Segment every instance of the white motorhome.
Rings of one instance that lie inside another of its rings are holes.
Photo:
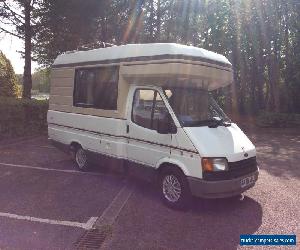
[[[210,91],[232,84],[232,66],[224,56],[200,48],[175,44],[131,44],[84,51],[68,52],[57,57],[52,68],[50,102],[48,116],[48,128],[49,138],[57,145],[67,149],[71,152],[80,170],[86,170],[90,162],[101,161],[107,164],[115,164],[131,172],[157,181],[160,189],[160,195],[167,205],[179,208],[185,206],[192,195],[207,198],[220,198],[238,195],[255,185],[258,175],[255,147],[239,127],[228,118],[210,95]]]

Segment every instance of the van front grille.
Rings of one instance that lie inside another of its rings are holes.
[[[229,162],[229,164],[228,162],[229,170],[237,170],[241,168],[246,168],[253,167],[253,166],[257,167],[257,164],[256,157],[251,157],[251,158],[235,162]]]
[[[228,168],[230,168],[226,171],[212,172],[204,172],[203,175],[203,179],[209,181],[228,180],[237,178],[254,172],[258,170],[257,165],[256,157],[251,158],[235,162],[228,162]]]

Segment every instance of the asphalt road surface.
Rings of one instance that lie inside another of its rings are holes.
[[[244,199],[218,199],[214,200],[194,199],[189,211],[176,211],[166,208],[160,201],[154,187],[148,183],[130,179],[119,173],[109,171],[109,166],[96,166],[88,172],[78,172],[69,156],[61,152],[48,143],[47,137],[34,137],[0,143],[0,249],[79,249],[83,248],[120,249],[249,249],[239,245],[240,234],[297,234],[297,246],[291,249],[299,249],[300,225],[299,221],[300,215],[300,132],[296,130],[274,129],[270,130],[251,131],[247,133],[257,147],[258,159],[260,170],[259,180],[254,188],[246,192]],[[253,249],[263,249],[263,247],[253,247]],[[266,249],[276,249],[274,246]]]

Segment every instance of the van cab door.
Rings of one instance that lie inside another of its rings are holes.
[[[160,159],[170,156],[171,151],[170,148],[172,138],[171,134],[161,134],[157,132],[159,119],[168,113],[168,109],[166,108],[165,104],[158,91],[155,89],[141,87],[137,87],[131,92],[132,102],[129,100],[131,106],[128,111],[127,126],[127,156],[129,161],[136,163],[139,165],[154,167]]]

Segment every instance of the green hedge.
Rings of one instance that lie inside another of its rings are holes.
[[[258,116],[256,120],[256,125],[260,127],[275,127],[273,128],[280,127],[300,127],[300,114],[282,113],[265,112],[261,112]]]
[[[39,134],[47,131],[47,119],[48,101],[44,100],[28,100],[9,98],[0,98],[0,139],[26,135]]]

